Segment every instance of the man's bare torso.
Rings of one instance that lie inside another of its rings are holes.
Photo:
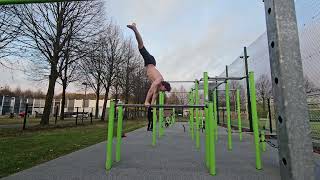
[[[163,82],[163,78],[161,74],[156,68],[154,65],[150,64],[147,66],[146,67],[146,68],[148,79],[152,81],[152,82],[156,81],[156,80],[161,82],[162,80]]]

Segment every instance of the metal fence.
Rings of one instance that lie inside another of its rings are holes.
[[[299,31],[300,45],[303,66],[305,85],[304,83],[305,89],[308,95],[308,100],[310,121],[313,140],[320,139],[320,57],[320,0],[297,0],[295,4],[296,7]],[[270,131],[270,118],[272,123],[271,125],[273,129],[273,133],[276,132],[276,121],[274,115],[274,108],[272,98],[272,91],[271,74],[269,56],[267,33],[265,32],[260,36],[251,44],[247,47],[248,59],[248,67],[249,71],[253,71],[255,74],[255,78],[258,102],[258,113],[260,121],[260,128],[263,126]],[[230,76],[245,76],[245,68],[244,53],[241,53],[228,67],[225,71],[221,72],[220,76],[225,76],[226,72]],[[230,84],[233,84],[239,88],[245,90],[246,86],[246,81],[230,81]],[[246,127],[248,121],[248,117],[244,116],[243,122]],[[268,108],[268,99],[271,99],[270,106],[270,111]],[[247,93],[242,93],[241,97],[245,97]],[[231,107],[234,103],[231,97]],[[242,102],[246,104],[246,97]],[[247,108],[245,105],[243,109]]]

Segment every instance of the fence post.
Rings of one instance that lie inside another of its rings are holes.
[[[57,104],[55,112],[55,124],[57,124],[58,110],[59,106]]]
[[[207,107],[204,109],[205,113],[205,144],[206,164],[209,169],[210,164],[209,163],[209,145],[209,122],[208,124],[209,118],[208,113],[208,109]],[[208,95],[209,91],[208,84],[208,73],[206,72],[203,73],[204,85],[204,102],[207,106],[209,104],[207,104],[209,100]],[[203,130],[203,114],[201,117],[201,121],[202,128]]]
[[[26,121],[28,113],[28,103],[26,103],[25,107],[26,105],[25,110],[25,112],[23,124],[23,130],[27,129],[26,128]]]
[[[79,107],[76,107],[77,111],[76,112],[76,124],[77,126],[78,115],[78,111]]]
[[[115,103],[114,101],[110,101],[108,124],[108,128],[107,145],[106,163],[106,169],[109,170],[112,168],[112,155],[113,137],[114,120],[115,114]]]
[[[121,158],[121,150],[122,132],[123,126],[122,128],[123,124],[123,106],[119,106],[118,109],[118,114],[117,131],[117,137],[116,154],[116,162],[119,162]]]
[[[253,127],[254,139],[256,155],[256,169],[261,170],[262,168],[261,158],[260,145],[259,131],[258,118],[256,106],[256,91],[254,77],[254,73],[250,71],[249,75],[250,93],[251,99],[251,103],[252,121]]]
[[[160,107],[162,108],[159,108],[159,137],[162,137],[164,133],[164,124],[165,122],[163,118],[164,118],[164,108]],[[164,92],[160,91],[159,96],[159,105],[164,105]]]

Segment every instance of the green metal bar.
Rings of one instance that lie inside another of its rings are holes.
[[[218,126],[217,122],[218,118],[217,109],[217,90],[215,89],[213,93],[213,99],[214,105],[213,103],[214,107],[213,106],[214,110],[214,118],[215,122],[214,125],[215,139],[217,142],[218,138]]]
[[[242,140],[242,128],[241,115],[241,111],[240,96],[240,91],[238,88],[236,92],[237,100],[237,112],[238,122],[239,138],[241,142]]]
[[[230,105],[229,87],[229,80],[228,80],[225,86],[226,97],[226,101],[227,117],[227,122],[228,138],[228,150],[232,150],[232,140],[231,125],[231,120]]]
[[[214,120],[214,115],[213,113],[214,105],[211,101],[209,104],[208,112],[207,110],[208,115],[208,119],[209,137],[209,171],[211,175],[216,175],[216,169],[215,146],[214,124],[216,124],[216,120]]]
[[[205,146],[206,164],[209,169],[210,164],[209,163],[209,131],[209,123],[207,123],[209,119],[208,114],[208,108],[205,108]],[[207,104],[209,100],[208,95],[208,73],[206,72],[203,73],[204,87],[204,103]],[[203,129],[203,115],[202,113],[201,120],[201,126]]]
[[[253,128],[254,138],[256,157],[256,169],[260,170],[261,169],[262,169],[261,157],[260,146],[259,147],[260,141],[259,135],[258,118],[256,106],[256,90],[255,85],[254,74],[255,73],[251,72],[249,74],[249,81],[251,100],[251,106],[252,118]]]
[[[191,139],[194,140],[194,110],[193,108],[189,108],[190,123],[191,135]],[[192,105],[194,104],[194,94],[192,90],[190,93],[190,100],[189,104]]]
[[[176,123],[175,122],[175,108],[173,108],[173,120],[172,124]]]
[[[112,155],[113,137],[114,120],[115,110],[115,103],[114,101],[110,101],[109,113],[108,124],[108,129],[107,146],[106,164],[106,169],[109,170],[112,168]]]
[[[164,130],[163,123],[164,123],[163,116],[164,118],[163,113],[164,109],[162,107],[160,108],[159,109],[159,136],[160,138],[163,134],[163,128]],[[159,96],[159,105],[164,105],[163,102],[164,96],[163,98],[164,94],[162,91],[160,91]]]
[[[196,112],[196,129],[195,127],[196,131],[196,148],[199,149],[200,149],[200,133],[199,124],[200,126],[199,121],[199,110],[197,107]],[[197,80],[195,84],[195,104],[198,105],[199,105],[199,81]]]
[[[156,144],[156,138],[157,132],[156,134],[157,124],[156,126],[157,120],[157,114],[156,110],[157,111],[155,107],[153,109],[153,122],[152,137],[152,146],[155,146]]]
[[[118,114],[117,131],[117,136],[116,153],[116,162],[119,162],[121,158],[121,147],[122,135],[123,115],[123,108],[122,106],[118,106]]]

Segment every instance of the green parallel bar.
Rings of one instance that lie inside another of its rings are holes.
[[[172,124],[176,123],[175,122],[176,117],[175,116],[175,108],[173,108],[173,120]]]
[[[191,131],[190,129],[191,135],[191,139],[194,140],[194,110],[193,108],[189,108],[190,127]],[[194,104],[194,93],[192,90],[190,93],[190,100],[189,104],[192,105]]]
[[[153,122],[152,137],[152,146],[155,146],[156,144],[156,140],[157,132],[156,134],[157,124],[156,126],[157,120],[157,114],[155,106],[153,109]]]
[[[209,171],[211,175],[216,175],[216,164],[215,145],[214,124],[218,123],[215,121],[213,111],[214,107],[214,105],[211,101],[209,104],[208,112],[208,116],[209,140]]]
[[[196,108],[196,129],[195,127],[196,133],[196,148],[199,149],[200,149],[200,133],[199,124],[200,126],[199,119],[199,108]],[[195,105],[199,105],[199,100],[200,102],[199,95],[199,82],[200,81],[196,80],[195,87]]]
[[[232,140],[231,125],[231,121],[230,104],[229,87],[229,80],[227,80],[227,82],[225,86],[226,100],[227,117],[227,122],[228,138],[228,150],[232,150]]]
[[[251,100],[252,119],[253,127],[254,138],[256,157],[256,169],[261,170],[262,168],[261,158],[260,145],[259,131],[258,122],[258,118],[256,106],[256,90],[255,85],[254,74],[255,73],[251,72],[249,74],[249,84]]]
[[[121,156],[121,147],[122,135],[123,115],[123,108],[122,106],[118,106],[118,114],[117,131],[117,136],[116,153],[116,162],[120,162]]]
[[[214,120],[215,122],[214,125],[215,139],[217,142],[218,138],[218,130],[217,117],[218,119],[217,115],[218,117],[217,110],[217,97],[216,99],[217,94],[217,90],[215,89],[213,93],[213,101],[214,105],[213,103],[214,113]]]
[[[108,124],[108,129],[107,146],[106,164],[106,169],[109,170],[112,168],[112,158],[113,134],[114,123],[115,109],[115,103],[114,101],[110,101],[109,113]]]
[[[163,124],[164,123],[163,116],[164,118],[163,114],[163,110],[164,110],[163,108],[159,108],[159,138],[163,135],[163,131],[164,127]],[[163,97],[164,95],[162,91],[160,91],[159,94],[159,105],[164,105],[163,102]]]
[[[240,91],[238,88],[236,92],[237,100],[237,110],[238,124],[239,138],[241,142],[242,140],[242,128],[241,115],[241,111],[240,96]]]
[[[205,108],[205,146],[206,164],[209,169],[209,166],[209,135],[209,123],[207,123],[209,119],[208,114],[208,108]],[[203,73],[204,87],[204,103],[207,104],[209,100],[208,95],[209,91],[208,86],[208,73],[206,72]],[[201,121],[201,126],[203,129],[203,114],[202,112]]]
[[[45,3],[60,2],[65,2],[69,1],[69,2],[73,0],[0,0],[0,5],[4,5],[17,4],[23,4],[38,3]]]
[[[266,145],[265,132],[265,128],[263,128],[263,130],[261,132],[261,141],[262,151],[265,152],[266,150]]]

